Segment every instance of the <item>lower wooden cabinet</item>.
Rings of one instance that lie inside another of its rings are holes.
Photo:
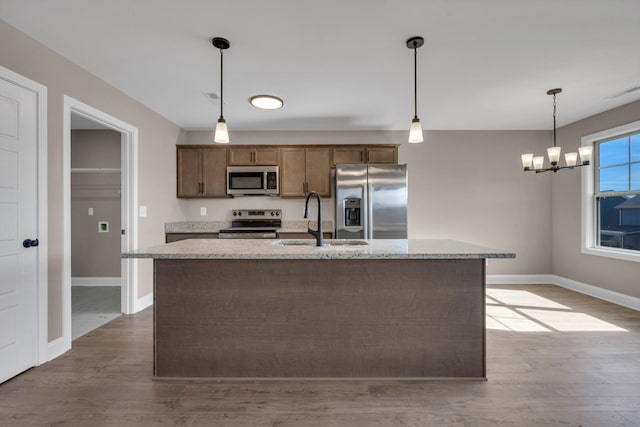
[[[301,232],[286,232],[284,233],[277,233],[278,239],[316,239],[316,237],[309,233]],[[333,232],[323,232],[323,239],[333,239]]]
[[[169,243],[182,240],[191,239],[218,239],[218,233],[165,233],[165,243]]]

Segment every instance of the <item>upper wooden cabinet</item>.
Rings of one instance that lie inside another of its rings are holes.
[[[280,151],[280,197],[305,197],[310,191],[316,191],[320,196],[327,197],[331,195],[330,175],[331,173],[331,150],[327,147],[283,147]]]
[[[365,163],[365,148],[361,146],[340,146],[332,148],[332,166],[339,164],[358,164]]]
[[[226,148],[205,147],[191,146],[177,146],[177,197],[184,198],[211,197],[226,197],[226,172],[227,152]]]
[[[381,163],[397,163],[398,146],[394,145],[366,145],[302,145],[298,146],[254,145],[224,147],[204,145],[177,145],[177,197],[183,198],[226,197],[226,166],[276,165],[280,167],[280,197],[304,197],[311,191],[315,191],[325,198],[331,196],[331,168],[338,164]]]
[[[233,166],[265,165],[278,165],[278,147],[263,146],[259,147],[253,146],[237,146],[228,148],[228,165]]]
[[[369,163],[395,164],[398,160],[398,150],[397,146],[379,146],[371,145],[366,147],[366,162]]]
[[[371,145],[363,146],[354,145],[350,146],[336,146],[332,148],[332,166],[339,164],[383,163],[393,164],[397,163],[397,154],[398,150],[397,146],[389,145]]]

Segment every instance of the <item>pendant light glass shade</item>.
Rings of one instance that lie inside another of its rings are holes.
[[[214,141],[217,143],[229,143],[229,136],[227,128],[226,121],[221,116],[218,120],[216,127]]]
[[[411,123],[409,136],[408,143],[418,143],[423,142],[423,132],[421,124],[419,118],[414,118]]]

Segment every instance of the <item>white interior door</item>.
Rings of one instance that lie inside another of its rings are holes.
[[[34,92],[0,79],[0,383],[37,364],[37,289],[39,249],[36,245],[37,237],[37,98]],[[25,247],[23,241],[30,246]]]

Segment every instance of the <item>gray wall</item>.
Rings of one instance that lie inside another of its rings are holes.
[[[553,174],[552,182],[553,253],[552,272],[557,275],[602,288],[640,298],[640,263],[582,254],[581,249],[581,173],[575,172]],[[564,151],[574,151],[581,143],[581,137],[594,133],[640,120],[640,100],[574,123],[558,130],[558,145],[562,146]]]
[[[346,131],[235,132],[231,129],[232,144],[399,144],[399,162],[409,164],[409,238],[443,238],[456,239],[517,252],[516,260],[490,260],[488,274],[548,274],[551,269],[551,176],[534,176],[521,171],[520,154],[526,151],[541,152],[549,145],[550,131],[430,131],[425,133],[425,143],[408,145],[406,131]],[[189,220],[210,220],[229,219],[230,209],[259,207],[282,208],[285,219],[302,219],[304,200],[261,197],[247,197],[232,199],[181,200],[181,205]],[[189,131],[186,140],[189,144],[208,144],[213,140],[213,132]],[[325,216],[333,218],[333,201],[325,200],[322,205]],[[201,217],[199,213],[200,207],[207,207],[207,217]]]
[[[48,87],[48,236],[49,267],[48,278],[48,308],[49,342],[62,336],[62,267],[63,263],[62,230],[63,220],[62,177],[63,96],[67,95],[137,127],[139,131],[139,204],[148,206],[148,217],[139,219],[139,246],[144,247],[164,242],[163,227],[165,221],[180,220],[184,218],[175,197],[175,144],[183,141],[184,132],[177,126],[60,55],[0,20],[0,55],[2,66]],[[152,262],[142,261],[139,270],[139,296],[143,296],[152,291]]]
[[[72,277],[121,277],[121,173],[71,173],[71,261]],[[71,168],[112,168],[119,169],[121,164],[121,133],[110,130],[73,130],[71,137]],[[108,221],[108,232],[99,232],[98,224],[102,221]],[[93,209],[93,216],[88,215],[89,208]]]

